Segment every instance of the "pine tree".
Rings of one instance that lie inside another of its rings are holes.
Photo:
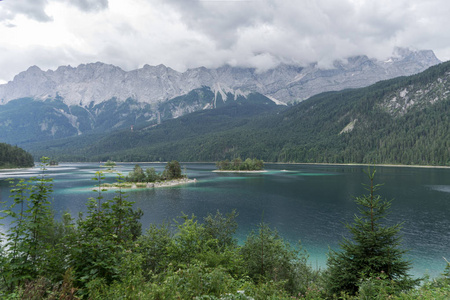
[[[370,194],[357,197],[355,201],[359,207],[359,215],[355,215],[353,224],[345,224],[351,235],[352,239],[344,238],[340,245],[341,251],[330,250],[327,263],[328,267],[328,287],[331,294],[337,294],[344,292],[352,294],[356,293],[363,279],[373,278],[386,279],[395,285],[398,290],[410,289],[416,282],[407,273],[410,268],[410,262],[402,258],[406,251],[400,248],[401,238],[399,234],[401,224],[390,226],[383,224],[391,205],[391,201],[385,200],[375,193],[381,185],[374,185],[375,170],[369,168],[367,174],[371,184],[366,188]]]

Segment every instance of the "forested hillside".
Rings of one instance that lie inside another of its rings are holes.
[[[18,147],[3,143],[0,143],[0,169],[7,168],[30,167],[34,166],[34,161],[32,155],[22,149]]]
[[[37,155],[57,155],[62,160],[74,160],[163,161],[175,159],[183,161],[214,161],[239,157],[256,157],[265,161],[282,162],[418,164],[423,165],[450,165],[450,100],[448,96],[450,89],[450,61],[433,67],[420,74],[381,82],[366,88],[321,94],[283,110],[267,110],[262,114],[253,113],[255,109],[264,110],[264,104],[226,106],[213,111],[203,111],[167,121],[150,128],[138,127],[133,131],[123,131],[99,138],[87,137],[83,140],[68,140],[53,144],[30,148]]]

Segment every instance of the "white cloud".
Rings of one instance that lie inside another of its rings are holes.
[[[51,21],[51,17],[46,14],[45,9],[47,4],[47,0],[25,0],[21,1],[5,0],[0,3],[0,20],[13,20],[16,16],[20,15],[24,15],[28,18],[36,20],[42,22],[46,22]]]
[[[162,63],[180,71],[198,66],[217,67],[226,63],[237,66],[250,66],[264,69],[272,67],[280,62],[304,64],[317,61],[323,66],[329,66],[335,59],[364,54],[381,59],[388,57],[396,46],[434,50],[440,59],[446,60],[450,59],[450,4],[447,0],[420,1],[416,0],[304,0],[254,0],[230,1],[202,0],[27,0],[2,0],[0,4],[0,35],[2,39],[0,46],[0,83],[12,79],[14,75],[26,69],[31,65],[37,65],[43,69],[56,68],[60,65],[71,65],[99,61],[115,64],[127,70],[141,67],[145,64],[156,65]]]

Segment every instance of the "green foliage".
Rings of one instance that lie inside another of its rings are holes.
[[[283,288],[292,293],[297,291],[305,292],[309,285],[317,275],[312,270],[307,264],[307,254],[300,249],[292,249],[289,243],[285,242],[278,234],[277,232],[269,228],[267,224],[261,223],[257,232],[252,231],[245,242],[241,250],[246,271],[249,276],[256,282],[269,282],[267,281],[282,282]]]
[[[104,163],[101,167],[107,168],[105,169],[109,172],[113,172],[116,166],[116,163],[114,161],[108,160],[108,161]]]
[[[216,165],[219,170],[227,170],[242,171],[246,171],[263,170],[264,168],[264,164],[262,160],[259,160],[255,158],[253,159],[248,158],[244,161],[243,161],[239,158],[237,158],[232,161],[226,160],[216,162]]]
[[[368,169],[368,176],[371,184],[367,187],[369,194],[357,197],[355,201],[359,207],[359,215],[355,215],[353,224],[345,224],[353,239],[344,238],[340,244],[341,252],[330,250],[327,263],[328,267],[328,279],[327,283],[330,294],[337,294],[344,292],[355,294],[360,287],[364,291],[373,290],[373,284],[378,282],[370,279],[377,277],[384,278],[392,283],[397,291],[410,289],[416,282],[407,273],[410,268],[410,263],[402,258],[406,251],[400,248],[400,224],[389,226],[383,222],[391,205],[390,201],[384,200],[374,193],[381,187],[374,184],[375,170]],[[383,283],[386,281],[378,281]]]
[[[146,180],[149,182],[155,182],[160,180],[161,179],[161,175],[156,172],[155,168],[151,167],[152,168],[147,168],[145,172],[146,174]]]
[[[194,299],[194,297],[210,296],[211,297],[220,297],[230,293],[236,292],[240,282],[233,279],[227,272],[220,268],[209,268],[200,264],[194,264],[187,268],[169,272],[162,277],[158,278],[158,276],[154,278],[155,298],[158,299]]]
[[[158,174],[154,168],[148,168],[144,171],[137,163],[134,168],[132,172],[130,172],[126,178],[126,182],[154,182],[164,180],[171,180],[178,179],[186,177],[186,176],[182,174],[181,167],[178,161],[174,160],[167,163],[163,172]]]
[[[142,255],[142,267],[144,274],[155,274],[164,272],[168,268],[170,263],[169,250],[172,244],[173,235],[168,224],[164,223],[159,226],[151,224],[144,235],[140,236],[136,242],[139,247],[137,251]]]
[[[204,224],[205,234],[209,239],[213,239],[217,240],[217,244],[219,247],[236,246],[237,242],[233,236],[237,229],[238,225],[235,219],[240,215],[234,210],[225,216],[221,213],[218,210],[215,215],[208,213],[204,220]]]
[[[41,166],[42,174],[40,178],[33,178],[27,182],[20,180],[16,183],[12,182],[13,185],[11,198],[15,199],[11,206],[6,208],[3,212],[12,219],[11,223],[12,225],[6,235],[6,243],[5,245],[8,250],[2,258],[1,264],[3,282],[8,290],[11,291],[22,284],[27,280],[35,278],[39,275],[44,275],[47,269],[47,264],[53,259],[48,256],[50,250],[53,242],[52,235],[55,225],[53,218],[53,214],[50,207],[50,194],[52,191],[52,180],[47,178],[45,172],[49,158],[42,158],[42,162]]]
[[[377,277],[369,277],[361,279],[359,286],[358,295],[360,299],[386,299],[393,295],[398,295],[402,291],[402,287],[401,287],[393,280],[388,278],[388,276],[383,272]]]
[[[30,167],[34,166],[34,160],[31,154],[22,149],[18,147],[3,143],[0,143],[0,169],[7,168],[19,168]]]
[[[174,160],[172,160],[166,164],[165,169],[162,175],[163,178],[167,180],[178,179],[183,177],[182,174],[181,167],[178,161]]]
[[[129,173],[126,179],[129,182],[147,182],[147,178],[146,175],[141,167],[137,164],[136,164],[132,172]]]
[[[102,202],[103,198],[101,185],[101,182],[104,178],[102,172],[97,172],[95,179],[98,183],[97,191],[98,197],[89,199],[87,206],[88,210],[86,218],[80,217],[77,223],[77,231],[76,244],[73,248],[71,254],[71,263],[77,279],[77,284],[81,287],[85,287],[91,280],[102,279],[108,284],[119,277],[118,268],[127,248],[137,239],[141,231],[141,226],[139,220],[142,214],[140,210],[134,211],[132,207],[132,202],[127,201],[121,189],[116,192],[117,194],[113,199]],[[119,173],[118,178],[119,183],[124,179]]]
[[[205,238],[203,225],[198,223],[195,216],[190,217],[184,215],[180,218],[184,221],[180,223],[177,222],[177,231],[175,234],[169,247],[169,254],[176,267],[188,266],[197,259],[200,254],[208,248],[209,244]]]

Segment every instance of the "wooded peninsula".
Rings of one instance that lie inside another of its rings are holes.
[[[4,143],[0,143],[0,169],[25,168],[34,166],[34,160],[32,155],[21,148]]]

